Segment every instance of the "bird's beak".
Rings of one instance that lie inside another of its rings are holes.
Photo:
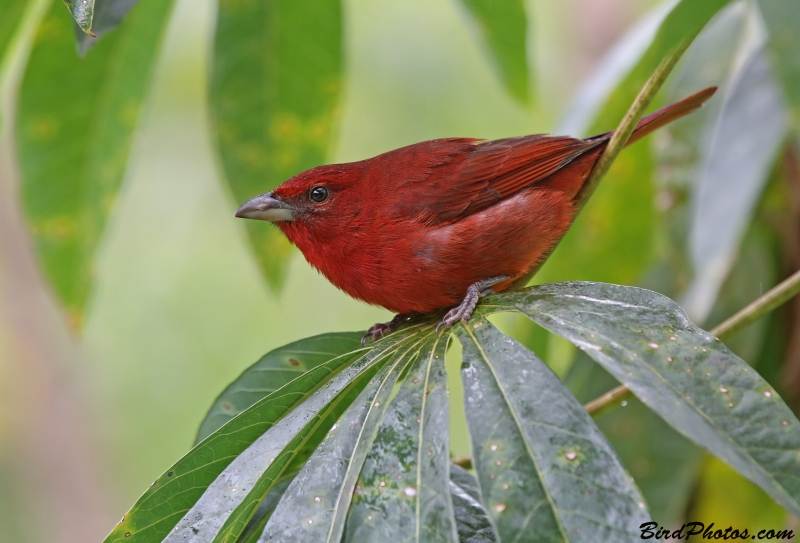
[[[292,206],[284,202],[273,197],[273,193],[269,192],[258,196],[246,202],[238,208],[234,216],[240,218],[245,218],[273,222],[290,221],[294,221],[294,216],[296,209]]]

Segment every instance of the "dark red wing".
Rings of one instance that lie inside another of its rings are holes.
[[[599,142],[587,142],[575,138],[544,135],[532,135],[485,142],[463,139],[433,140],[405,148],[398,173],[403,172],[405,164],[425,165],[409,175],[400,175],[398,181],[401,200],[396,211],[418,215],[427,223],[449,222],[482,210],[496,202],[538,182],[552,174],[584,152],[597,146]]]

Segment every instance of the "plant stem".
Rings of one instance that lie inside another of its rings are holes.
[[[759,298],[725,321],[710,331],[711,334],[721,339],[731,336],[758,320],[789,300],[800,292],[800,270]],[[589,414],[596,417],[618,406],[632,395],[630,390],[625,384],[620,386],[587,403],[584,407]]]

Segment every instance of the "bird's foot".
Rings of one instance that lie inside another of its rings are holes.
[[[390,321],[386,323],[377,323],[370,327],[360,341],[363,348],[368,340],[377,340],[394,330],[407,321],[412,316],[410,315],[398,314]]]
[[[449,329],[459,321],[466,325],[474,310],[480,298],[495,293],[491,287],[512,277],[505,275],[490,278],[477,282],[469,286],[466,295],[461,304],[448,311],[441,322],[437,325],[436,332],[437,336],[442,328]]]

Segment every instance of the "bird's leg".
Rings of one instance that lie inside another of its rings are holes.
[[[398,314],[390,321],[386,323],[377,323],[370,327],[362,338],[361,341],[361,346],[363,347],[369,339],[376,340],[396,329],[414,315],[412,314]]]
[[[459,321],[466,325],[476,306],[479,299],[483,297],[495,293],[491,287],[512,277],[505,275],[488,278],[472,284],[468,287],[466,295],[461,304],[449,311],[437,326],[436,331],[437,335],[442,327],[449,328]]]

